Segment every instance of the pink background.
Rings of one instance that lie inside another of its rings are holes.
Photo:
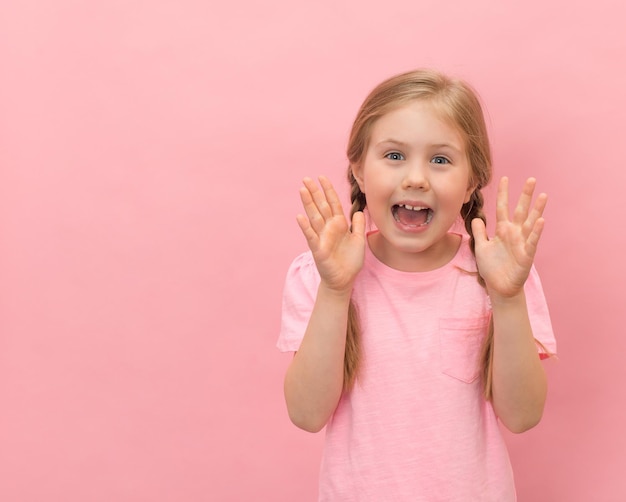
[[[550,197],[546,231],[537,260],[558,336],[560,361],[547,363],[551,387],[545,418],[537,428],[521,436],[508,435],[521,502],[626,501],[626,376],[624,324],[625,230],[626,42],[622,2],[603,0],[591,2],[531,0],[524,2],[414,0],[293,2],[286,0],[223,2],[188,0],[122,1],[28,0],[0,3],[0,498],[3,502],[76,501],[314,501],[322,436],[299,431],[290,424],[283,404],[282,377],[290,358],[274,349],[279,324],[282,281],[289,262],[305,245],[295,222],[300,180],[304,175],[328,174],[343,190],[344,148],[351,121],[366,93],[385,76],[420,66],[433,66],[467,78],[478,88],[487,107],[498,176],[507,173],[518,190],[524,177],[533,174]]]

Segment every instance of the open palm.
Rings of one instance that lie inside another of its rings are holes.
[[[303,179],[303,186],[300,190],[300,195],[306,215],[298,215],[297,220],[311,250],[322,281],[331,289],[346,290],[351,288],[355,278],[363,265],[365,248],[365,220],[362,212],[356,212],[352,219],[352,231],[350,229],[339,199],[330,181],[324,177],[319,177],[321,190],[314,181],[309,178]]]
[[[505,176],[500,181],[497,194],[495,235],[489,240],[483,221],[479,219],[472,220],[472,228],[476,241],[475,251],[478,269],[485,282],[490,295],[495,294],[504,297],[511,297],[521,292],[531,269],[540,237],[544,227],[543,213],[547,200],[546,194],[540,194],[532,205],[532,199],[536,182],[535,178],[530,178],[526,181],[512,216],[509,215],[508,180]]]

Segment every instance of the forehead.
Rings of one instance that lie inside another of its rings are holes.
[[[413,100],[394,107],[378,118],[372,126],[370,140],[372,144],[388,140],[411,144],[416,143],[441,144],[448,144],[460,150],[465,148],[465,136],[459,126],[443,111],[442,106],[428,100]]]

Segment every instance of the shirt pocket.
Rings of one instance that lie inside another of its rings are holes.
[[[448,318],[440,319],[439,325],[440,347],[440,366],[443,373],[458,380],[468,383],[474,382],[481,373],[480,358],[482,345],[488,330],[489,316],[473,318]]]

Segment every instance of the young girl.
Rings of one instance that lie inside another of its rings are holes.
[[[311,250],[295,259],[288,273],[284,293],[282,326],[278,348],[296,352],[285,377],[285,395],[290,418],[298,427],[314,433],[326,426],[326,440],[321,472],[319,501],[464,501],[510,502],[516,499],[512,471],[497,421],[513,432],[523,432],[540,422],[546,396],[546,378],[539,357],[556,350],[547,307],[533,261],[544,223],[542,216],[547,196],[541,193],[533,203],[534,179],[527,180],[513,212],[509,214],[507,178],[502,178],[498,187],[495,236],[487,239],[481,190],[491,177],[491,156],[483,115],[475,94],[467,84],[432,71],[422,70],[398,75],[378,85],[365,100],[355,119],[348,146],[352,206],[350,227],[336,193],[327,178],[305,179],[300,194],[306,215],[296,217]],[[366,209],[373,230],[366,233]]]

